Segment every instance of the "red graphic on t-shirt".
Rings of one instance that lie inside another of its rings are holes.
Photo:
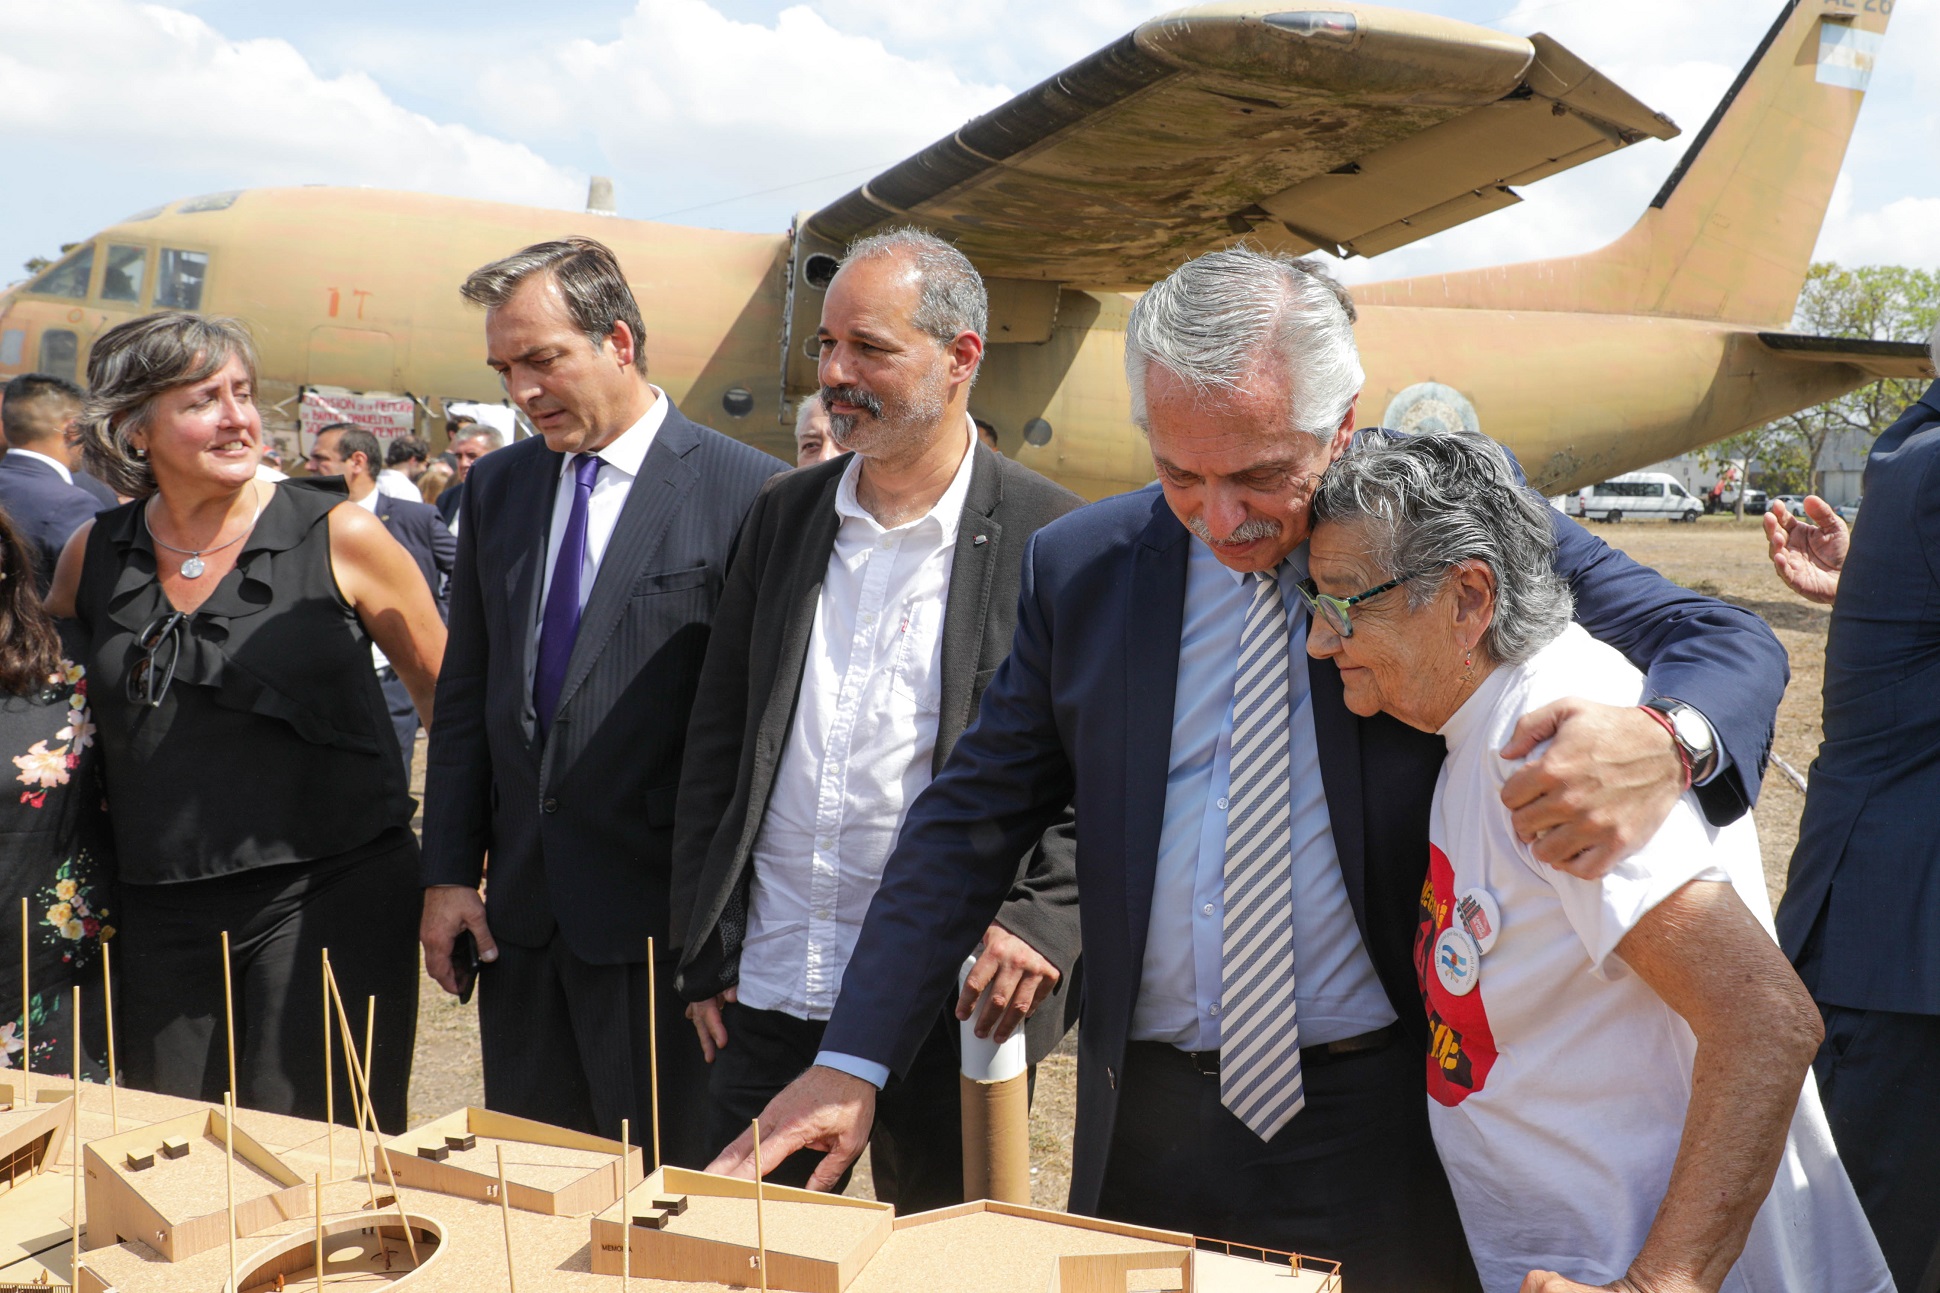
[[[1417,974],[1430,1031],[1427,1062],[1427,1084],[1430,1097],[1447,1106],[1457,1105],[1471,1093],[1482,1090],[1498,1053],[1487,1018],[1480,982],[1468,995],[1455,995],[1443,987],[1432,962],[1436,941],[1450,925],[1455,890],[1452,866],[1444,853],[1431,843],[1429,873],[1422,890],[1414,952]]]

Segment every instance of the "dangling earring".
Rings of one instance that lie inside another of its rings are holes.
[[[1474,673],[1473,664],[1472,650],[1465,651],[1464,664],[1464,669],[1462,680],[1464,684],[1472,682]]]
[[[136,447],[131,449],[131,453],[137,462],[144,462],[148,459],[146,450]]]

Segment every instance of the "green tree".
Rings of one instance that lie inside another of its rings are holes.
[[[1822,455],[1832,439],[1850,431],[1870,441],[1888,426],[1923,392],[1923,381],[1885,378],[1820,405],[1793,414],[1710,446],[1704,455],[1711,463],[1744,462],[1747,475],[1757,470],[1769,492],[1806,492],[1815,487]],[[1830,262],[1812,264],[1795,312],[1792,330],[1812,335],[1881,340],[1926,342],[1940,319],[1940,273],[1890,265],[1847,268]]]

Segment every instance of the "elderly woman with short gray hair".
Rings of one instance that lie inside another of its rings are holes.
[[[1571,594],[1552,569],[1553,529],[1540,501],[1518,484],[1500,448],[1469,433],[1404,436],[1366,433],[1323,475],[1312,504],[1309,653],[1338,664],[1348,708],[1365,718],[1381,712],[1446,739],[1448,751],[1432,804],[1428,877],[1422,895],[1414,959],[1431,1030],[1427,1068],[1430,1122],[1484,1286],[1492,1293],[1562,1293],[1590,1286],[1629,1290],[1890,1290],[1892,1282],[1834,1150],[1808,1068],[1822,1031],[1816,1009],[1774,941],[1753,822],[1711,828],[1688,793],[1650,842],[1600,880],[1584,880],[1538,862],[1513,829],[1498,792],[1514,766],[1497,755],[1522,715],[1565,694],[1630,705],[1643,699],[1643,677],[1627,660],[1571,623]]]
[[[77,618],[91,640],[86,657],[122,895],[116,958],[124,977],[121,1052],[133,1085],[213,1101],[233,1086],[242,1106],[309,1117],[323,1116],[327,1059],[316,1025],[326,947],[355,1016],[377,998],[373,1093],[380,1123],[402,1128],[416,1016],[417,844],[410,828],[413,806],[370,652],[375,639],[409,687],[427,726],[446,633],[424,577],[380,521],[349,501],[338,482],[271,484],[256,477],[264,449],[253,344],[239,322],[166,311],[117,324],[94,341],[81,431],[89,467],[130,502],[100,515],[66,544],[48,602],[56,614]],[[236,1054],[225,1062],[225,978],[218,936],[227,931],[232,945]]]

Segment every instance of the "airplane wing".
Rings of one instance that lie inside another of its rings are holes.
[[[1344,2],[1308,12],[1217,2],[1160,17],[961,128],[811,216],[802,228],[816,241],[835,248],[883,226],[916,223],[952,239],[988,277],[1058,282],[1074,288],[1142,288],[1190,257],[1245,237],[1299,253],[1319,249],[1366,256],[1400,246],[1521,200],[1512,190],[1647,137],[1669,139],[1678,129],[1547,36],[1518,37],[1432,15]]]
[[[1768,331],[1760,331],[1756,336],[1763,345],[1791,360],[1852,365],[1874,379],[1901,379],[1932,380],[1936,374],[1928,346],[1923,343],[1819,336]]]

